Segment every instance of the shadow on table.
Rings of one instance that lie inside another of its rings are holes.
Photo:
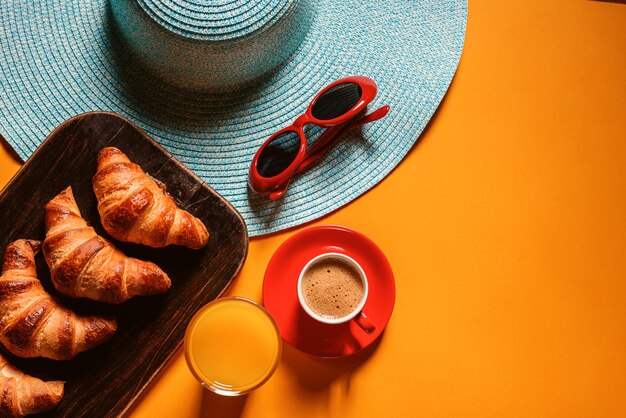
[[[0,134],[0,146],[4,148],[11,157],[17,162],[22,163],[24,162],[21,158],[13,148],[4,137]]]
[[[283,347],[282,366],[288,369],[291,374],[295,375],[299,384],[301,389],[312,394],[319,394],[325,391],[328,396],[328,388],[332,383],[340,378],[344,380],[341,390],[346,393],[350,391],[351,375],[354,371],[368,361],[376,350],[384,336],[384,331],[381,336],[369,346],[361,351],[347,357],[333,358],[321,358],[304,353],[286,344]]]
[[[239,418],[242,414],[249,395],[237,396],[231,397],[218,395],[208,390],[204,390],[203,392],[200,412],[199,417]]]

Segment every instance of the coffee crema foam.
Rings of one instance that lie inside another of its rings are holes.
[[[334,319],[345,317],[353,312],[358,306],[364,296],[364,287],[361,277],[354,267],[340,259],[323,259],[311,266],[303,276],[301,285],[305,303],[316,314],[323,318]]]

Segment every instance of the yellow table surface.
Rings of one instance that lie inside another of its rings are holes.
[[[353,357],[331,361],[313,358],[286,346],[281,363],[272,379],[258,391],[244,398],[222,398],[203,390],[190,374],[180,351],[131,413],[132,417],[508,417],[624,417],[626,408],[626,3],[585,0],[483,1],[470,1],[466,44],[456,77],[436,116],[405,160],[378,186],[343,209],[313,224],[343,224],[371,236],[386,254],[396,274],[397,298],[393,316],[378,346]],[[228,293],[260,300],[264,269],[278,245],[302,227],[265,238],[252,240],[244,269]],[[0,146],[0,185],[4,185],[20,166]],[[1,214],[3,222],[10,221],[11,214]]]

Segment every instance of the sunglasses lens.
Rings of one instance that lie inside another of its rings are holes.
[[[320,120],[328,120],[336,118],[346,113],[350,110],[357,104],[361,97],[362,93],[360,86],[354,83],[342,83],[327,90],[319,97],[312,107],[311,112],[314,117]]]
[[[296,158],[300,145],[300,138],[297,132],[293,131],[288,131],[279,135],[275,138],[266,146],[258,157],[257,168],[258,173],[264,177],[272,177],[277,175],[284,171]]]

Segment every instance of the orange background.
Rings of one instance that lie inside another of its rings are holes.
[[[315,359],[286,346],[282,361],[274,377],[258,391],[244,398],[221,398],[202,389],[190,375],[180,352],[132,412],[131,417],[449,417],[454,416],[505,417],[622,417],[626,412],[626,3],[578,0],[470,1],[466,44],[457,74],[441,107],[416,146],[391,175],[369,193],[315,224],[335,223],[352,227],[371,237],[387,255],[396,274],[397,300],[391,321],[378,346],[350,358],[331,361]],[[263,274],[272,253],[298,229],[251,241],[247,262],[229,293],[260,300]],[[0,148],[0,184],[5,184],[20,166]],[[11,214],[1,214],[3,222],[10,221]]]

